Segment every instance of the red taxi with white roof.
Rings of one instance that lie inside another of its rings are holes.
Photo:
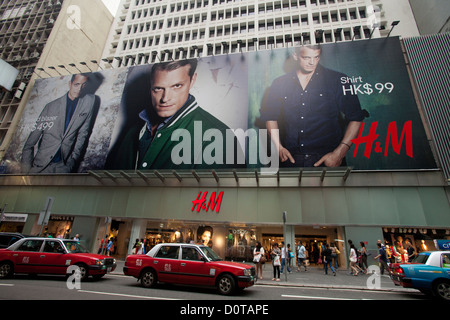
[[[115,259],[104,255],[92,254],[78,241],[72,240],[48,238],[25,238],[18,241],[6,249],[0,249],[0,279],[12,277],[15,273],[36,274],[46,274],[67,275],[69,267],[73,265],[79,267],[81,280],[84,280],[91,275],[95,279],[100,278],[109,272],[113,272],[116,267],[116,263]]]
[[[127,257],[124,268],[124,274],[135,277],[140,280],[142,286],[147,287],[153,287],[159,282],[200,286],[216,287],[219,292],[224,295],[228,295],[232,294],[238,290],[254,285],[255,279],[255,267],[246,264],[224,261],[210,248],[203,245],[172,243],[157,244],[145,255],[131,255]]]

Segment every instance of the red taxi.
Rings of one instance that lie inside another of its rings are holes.
[[[255,279],[255,267],[246,264],[223,261],[211,248],[202,245],[171,243],[157,244],[145,255],[131,255],[127,257],[123,271],[125,275],[132,276],[140,280],[142,286],[147,287],[153,287],[159,282],[203,286],[216,287],[220,294],[229,295],[241,289],[254,285]]]
[[[66,275],[68,267],[72,265],[78,265],[82,281],[91,276],[95,279],[100,278],[109,272],[112,272],[116,267],[116,260],[107,256],[96,254],[92,254],[77,241],[73,240],[46,238],[25,238],[18,241],[6,249],[0,249],[0,279],[11,277],[16,273],[35,274],[49,274]]]

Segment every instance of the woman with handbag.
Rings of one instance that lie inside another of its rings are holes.
[[[350,253],[349,257],[350,265],[351,270],[354,276],[357,276],[359,272],[357,268],[357,261],[358,259],[355,246],[352,243],[350,246]]]
[[[262,280],[262,266],[265,262],[266,259],[265,256],[264,248],[262,247],[260,242],[258,241],[255,248],[253,253],[254,255],[253,263],[254,262],[256,266],[256,277],[257,279],[259,275],[259,279]]]
[[[272,280],[280,281],[280,276],[281,256],[281,251],[278,247],[278,243],[274,243],[273,248],[271,253],[272,257],[273,270],[274,276]]]

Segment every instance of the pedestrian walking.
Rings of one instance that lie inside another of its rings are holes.
[[[350,244],[350,253],[349,257],[351,272],[354,276],[357,276],[359,272],[357,266],[357,262],[358,260],[355,246],[352,244]]]
[[[331,256],[334,263],[334,267],[337,271],[338,269],[338,254],[340,254],[340,252],[336,246],[336,244],[331,242],[330,247],[332,253]]]
[[[290,244],[287,244],[287,251],[286,255],[287,263],[287,267],[290,274],[291,272],[291,264],[293,260],[294,258],[295,260],[295,254],[292,250]]]
[[[383,275],[385,270],[388,270],[388,266],[387,262],[388,262],[386,253],[386,249],[381,243],[377,243],[379,254],[373,258],[376,260],[378,259],[380,266],[380,271],[381,275]]]
[[[144,243],[144,239],[141,239],[138,243],[136,247],[136,254],[143,254],[144,250],[144,246],[143,248]]]
[[[300,267],[303,265],[305,269],[305,271],[307,271],[306,260],[305,262],[306,256],[306,249],[304,245],[300,240],[299,242],[299,246],[297,255],[298,259],[298,267],[297,269],[300,273]]]
[[[360,266],[362,270],[366,275],[368,266],[367,261],[368,254],[367,250],[363,241],[361,241],[360,244],[361,247],[359,251],[360,255]]]
[[[280,281],[280,276],[281,256],[281,251],[278,247],[278,243],[274,243],[273,248],[271,253],[272,257],[273,270],[273,274],[274,276],[272,280],[275,281]]]
[[[138,239],[140,238],[136,238],[135,242],[132,249],[132,254],[142,254],[143,249],[142,246],[142,242]]]
[[[102,239],[100,245],[99,249],[98,250],[98,254],[105,254],[107,243],[108,245],[108,240],[109,240],[107,235],[104,236],[106,237]]]
[[[331,271],[332,271],[334,276],[336,276],[336,272],[332,265],[332,259],[331,254],[332,254],[329,244],[325,243],[324,246],[324,248],[322,252],[323,254],[323,261],[325,274],[328,274],[328,264],[330,267]]]
[[[408,241],[406,244],[407,248],[408,258],[408,262],[412,262],[415,259],[416,255],[415,250],[411,243]]]
[[[265,262],[265,252],[263,247],[262,247],[260,242],[258,241],[256,244],[256,248],[255,246],[253,254],[254,256],[254,260],[253,260],[256,266],[256,278],[260,277],[258,278],[261,280],[263,279],[262,274],[262,266]]]
[[[106,255],[109,256],[112,254],[110,253],[114,251],[113,237],[111,237],[108,242],[106,249]]]

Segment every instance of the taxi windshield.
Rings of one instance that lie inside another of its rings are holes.
[[[89,251],[81,244],[77,241],[64,241],[64,243],[69,253],[89,253]]]
[[[214,252],[211,248],[207,247],[202,247],[200,248],[202,251],[207,257],[209,259],[212,261],[219,261],[224,260]]]

